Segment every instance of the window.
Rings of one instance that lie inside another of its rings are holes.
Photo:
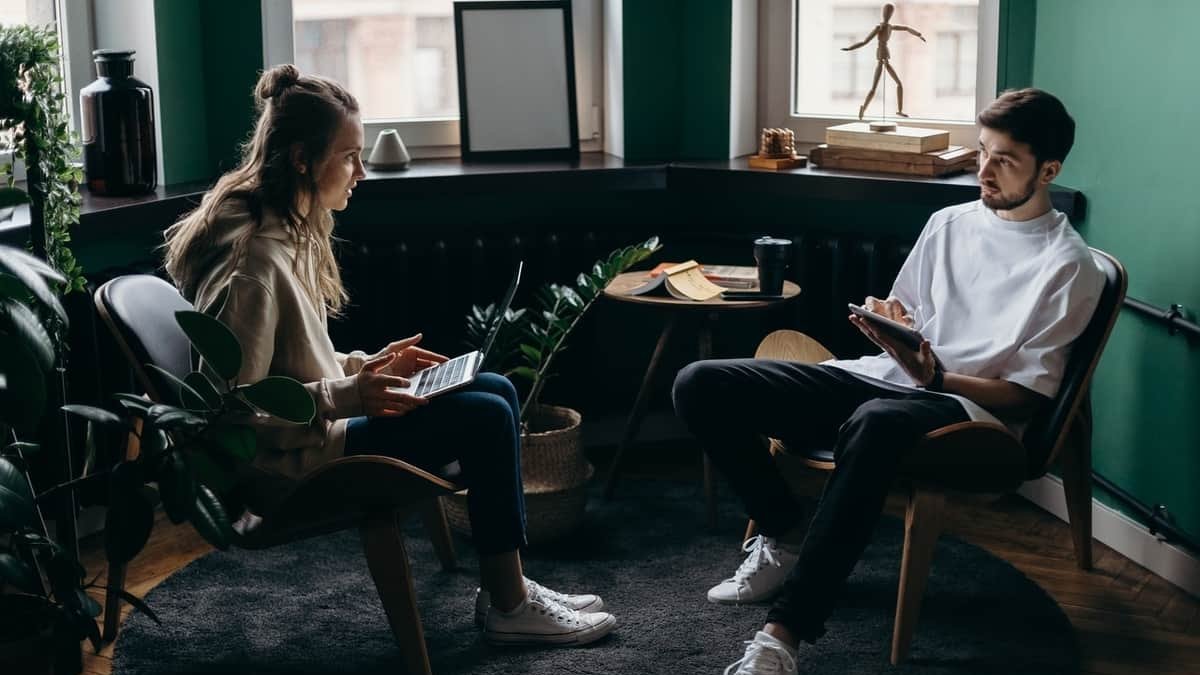
[[[78,91],[95,78],[91,53],[93,48],[92,35],[92,2],[88,0],[0,0],[0,25],[43,25],[52,24],[56,26],[59,36],[64,82],[68,92],[66,97],[71,106],[71,118],[78,132],[79,106]],[[12,151],[5,138],[0,137],[0,164],[11,161]],[[13,170],[19,180],[24,178],[23,168],[18,161]]]
[[[881,4],[875,0],[801,0],[769,3],[762,45],[765,91],[761,116],[762,125],[794,128],[798,141],[810,144],[823,142],[824,128],[858,118],[858,109],[872,88],[878,63],[878,38],[849,52],[843,49],[864,40],[881,21]],[[953,144],[974,146],[977,134],[974,119],[977,111],[995,96],[999,0],[894,0],[895,12],[889,22],[919,30],[926,42],[905,31],[893,31],[887,43],[890,64],[903,82],[903,110],[914,124],[950,130]],[[897,118],[897,87],[885,68],[880,70],[878,83],[863,119]]]
[[[303,73],[321,74],[341,82],[356,96],[361,107],[367,144],[371,146],[379,130],[388,127],[398,128],[414,156],[456,155],[459,141],[457,62],[452,0],[262,0],[265,62],[269,65],[293,61]],[[581,149],[599,149],[599,106],[602,96],[600,24],[601,0],[573,0],[576,81]]]

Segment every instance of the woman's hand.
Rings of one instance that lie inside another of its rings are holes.
[[[914,351],[899,343],[893,341],[884,333],[875,329],[869,321],[851,313],[849,320],[867,337],[892,357],[904,370],[917,386],[926,387],[934,380],[937,366],[937,359],[928,340],[923,340],[918,351]],[[886,313],[877,311],[880,315],[895,318]],[[905,323],[912,326],[912,321],[909,317]]]
[[[357,375],[357,386],[364,414],[370,417],[378,417],[401,416],[428,403],[428,399],[397,391],[397,388],[409,386],[409,380],[404,377],[388,374],[387,370],[400,357],[395,353],[386,351],[371,358]]]
[[[403,377],[409,377],[423,369],[448,360],[446,356],[415,346],[419,343],[423,336],[419,333],[411,337],[392,342],[375,354],[369,357],[371,361],[389,354],[393,354],[397,356],[385,372],[391,375]]]

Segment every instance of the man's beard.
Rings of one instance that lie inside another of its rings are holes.
[[[988,197],[981,195],[981,200],[985,206],[995,211],[1009,211],[1020,207],[1030,200],[1036,192],[1038,176],[1035,172],[1033,177],[1029,180],[1020,196],[1013,198],[1007,198],[1002,191],[997,195],[993,197]]]

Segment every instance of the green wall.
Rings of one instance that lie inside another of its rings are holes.
[[[630,161],[727,158],[729,144],[729,109],[732,0],[625,0],[623,4],[625,158]]]
[[[164,160],[163,184],[210,180],[236,163],[239,145],[249,132],[253,116],[252,91],[262,64],[261,5],[241,0],[155,0],[154,4],[159,73],[159,90]]]
[[[1196,88],[1194,27],[1200,23],[1200,4],[1190,0],[1159,0],[1150,7],[1121,0],[1044,0],[1037,5],[1033,84],[1060,96],[1077,121],[1077,138],[1060,182],[1082,190],[1089,197],[1088,219],[1077,225],[1090,244],[1114,254],[1129,269],[1129,295],[1164,308],[1174,302],[1200,309],[1200,212],[1194,163],[1200,152],[1200,138],[1192,127],[1200,107],[1200,88]],[[1194,423],[1200,404],[1200,345],[1179,336],[1169,337],[1164,326],[1128,311],[1122,313],[1096,377],[1094,464],[1097,471],[1148,505],[1165,504],[1184,530],[1200,539],[1200,426]]]

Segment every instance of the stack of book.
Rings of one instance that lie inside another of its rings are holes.
[[[824,168],[862,170],[934,177],[972,170],[976,165],[976,149],[949,145],[949,132],[933,129],[899,126],[889,131],[873,131],[867,122],[854,122],[826,128],[826,143],[815,148],[809,154],[810,161]]]

